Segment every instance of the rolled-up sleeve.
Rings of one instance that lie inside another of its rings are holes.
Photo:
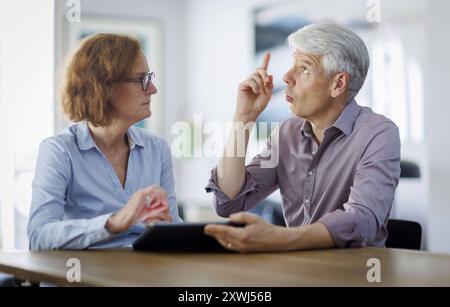
[[[112,237],[105,227],[107,221],[111,214],[107,214],[90,219],[63,220],[64,216],[66,201],[66,191],[71,179],[71,168],[68,155],[62,146],[53,140],[49,139],[42,142],[39,152],[35,175],[32,185],[32,200],[30,216],[28,226],[29,246],[31,250],[77,249],[84,249],[94,244]]]
[[[324,215],[319,221],[327,227],[337,247],[341,248],[379,245],[383,245],[387,235],[385,228],[390,214],[395,192],[400,176],[400,139],[398,129],[394,124],[386,124],[375,129],[373,136],[369,141],[364,149],[360,162],[356,170],[348,201],[343,205],[344,210],[337,210]],[[377,236],[385,236],[383,238]]]
[[[246,167],[246,173],[245,178],[240,190],[234,199],[230,199],[219,187],[217,177],[217,168],[214,168],[211,173],[211,179],[205,189],[208,193],[212,192],[214,196],[214,207],[218,215],[224,217],[228,217],[232,214],[248,210],[254,206],[260,201],[264,199],[278,189],[277,172],[277,163],[266,163],[274,159],[274,155],[278,155],[277,141],[275,143],[275,135],[278,136],[278,131],[275,131],[268,139],[265,149],[259,155],[255,156],[252,160]]]

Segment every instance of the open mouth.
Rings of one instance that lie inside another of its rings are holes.
[[[290,102],[288,103],[293,103],[294,100],[291,96],[287,95],[286,96],[286,101]]]

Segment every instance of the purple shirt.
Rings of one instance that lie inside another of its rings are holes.
[[[293,227],[320,222],[327,227],[337,247],[384,246],[387,235],[387,224],[400,174],[400,141],[398,128],[392,121],[375,113],[369,108],[360,106],[353,100],[347,105],[334,124],[325,130],[323,142],[319,147],[313,136],[311,125],[308,121],[298,117],[292,117],[281,123],[279,127],[268,140],[265,150],[254,158],[246,168],[246,178],[240,191],[234,200],[230,200],[217,185],[216,169],[213,169],[210,182],[206,188],[208,192],[214,192],[216,213],[227,218],[230,214],[248,210],[276,190],[280,189],[283,210],[287,226]],[[269,167],[268,160],[279,161]]]

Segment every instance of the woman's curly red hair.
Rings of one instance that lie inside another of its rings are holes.
[[[65,71],[60,93],[63,112],[67,115],[70,120],[76,122],[86,120],[95,126],[109,126],[113,119],[112,109],[110,104],[111,90],[113,84],[128,77],[138,56],[140,49],[140,44],[138,40],[130,36],[113,34],[95,34],[84,39],[78,48],[68,61]]]

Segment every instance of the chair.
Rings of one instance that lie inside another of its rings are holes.
[[[41,286],[39,282],[32,282],[26,281],[20,278],[18,278],[14,276],[0,273],[0,288],[5,288],[3,287],[9,288],[13,288],[20,287],[20,288],[24,287],[28,287],[32,288]]]
[[[422,230],[421,225],[417,222],[393,219],[389,219],[387,228],[388,232],[388,237],[386,241],[386,247],[408,249],[420,250],[421,246]],[[400,178],[420,178],[421,174],[419,166],[415,163],[410,161],[405,160],[401,160],[400,165],[401,171]],[[393,204],[393,211],[395,208],[395,204]]]
[[[420,170],[419,166],[415,163],[410,161],[402,160],[400,163],[401,173],[400,177],[403,178],[419,178],[421,177]]]
[[[178,214],[180,218],[184,221],[185,221],[185,211],[184,207],[185,209],[184,203],[178,203]]]
[[[416,222],[403,220],[390,219],[387,226],[388,236],[386,242],[386,247],[395,248],[417,250],[421,250],[422,229],[420,224]]]

